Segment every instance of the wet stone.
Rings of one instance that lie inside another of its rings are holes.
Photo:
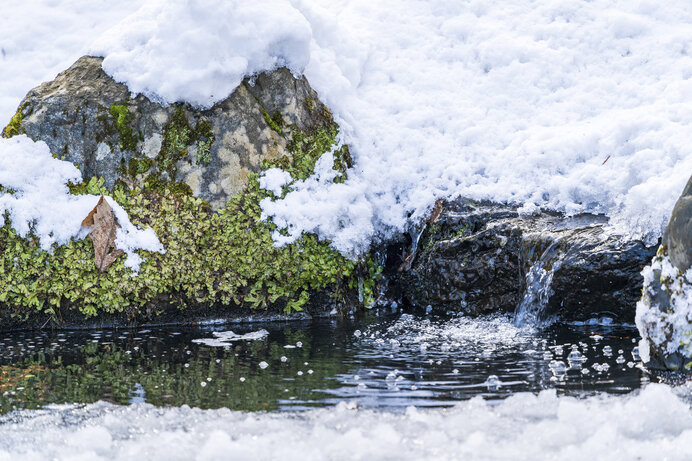
[[[461,200],[442,203],[440,215],[410,239],[418,243],[399,270],[404,296],[415,306],[433,306],[436,310],[461,312],[472,315],[496,312],[517,312],[518,323],[531,323],[556,317],[566,321],[585,321],[592,318],[608,318],[610,322],[634,322],[634,305],[640,295],[642,280],[641,271],[655,253],[655,248],[608,233],[606,229],[608,223],[605,217],[585,214],[573,217],[543,212],[529,216],[520,216],[515,207]]]

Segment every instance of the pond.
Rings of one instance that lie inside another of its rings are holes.
[[[236,410],[294,410],[352,402],[366,408],[445,407],[476,396],[498,400],[518,392],[556,389],[558,394],[585,396],[603,392],[622,394],[638,388],[652,379],[641,367],[636,348],[638,337],[636,328],[595,321],[588,325],[557,324],[541,329],[515,327],[510,318],[501,316],[473,319],[461,316],[436,317],[379,311],[358,318],[295,323],[118,330],[16,332],[0,334],[0,411],[4,413],[17,409],[32,409],[54,403],[91,403],[101,400],[117,404],[148,403],[158,406],[190,406],[204,409],[225,408]]]

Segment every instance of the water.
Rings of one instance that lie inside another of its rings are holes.
[[[359,320],[329,320],[307,323],[255,325],[251,328],[232,327],[64,332],[25,332],[0,334],[0,412],[5,413],[17,409],[36,409],[52,403],[89,403],[103,401],[123,405],[146,402],[158,406],[190,406],[204,409],[227,408],[234,410],[295,410],[334,405],[343,401],[366,408],[445,407],[478,396],[491,400],[503,399],[517,392],[555,389],[558,394],[582,397],[603,392],[620,395],[642,387],[642,383],[659,380],[641,369],[633,351],[638,339],[635,328],[610,325],[555,325],[540,330],[516,327],[508,316],[471,319],[459,316],[439,318],[404,314],[372,315]]]

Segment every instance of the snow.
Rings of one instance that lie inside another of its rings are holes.
[[[245,76],[284,66],[299,74],[304,70],[310,55],[311,31],[309,23],[302,14],[285,1],[261,0],[250,2],[242,0],[208,0],[200,2],[159,0],[150,0],[96,41],[90,49],[90,54],[104,56],[103,69],[117,81],[126,82],[130,90],[167,104],[184,100],[198,107],[209,108],[215,103],[226,98],[241,82]]]
[[[68,181],[77,184],[81,182],[81,172],[71,163],[53,158],[47,145],[43,141],[35,142],[23,134],[9,139],[0,138],[0,184],[6,189],[0,196],[0,224],[5,225],[4,213],[8,213],[12,226],[21,237],[25,237],[31,232],[39,238],[41,249],[49,250],[53,244],[63,245],[73,238],[81,239],[88,235],[89,229],[81,226],[82,221],[97,204],[100,197],[93,195],[70,195],[67,185]],[[125,265],[137,272],[143,259],[134,251],[140,249],[162,253],[164,250],[153,229],[138,230],[130,221],[125,210],[108,196],[108,203],[113,209],[116,219],[121,227],[116,231],[116,247],[123,250],[127,256]]]
[[[53,406],[43,410],[24,411],[0,417],[0,460],[24,461],[44,459],[67,460],[141,459],[160,460],[274,459],[278,456],[287,460],[355,459],[573,460],[594,459],[686,460],[692,458],[692,414],[688,404],[676,395],[676,390],[665,385],[651,384],[639,393],[623,397],[603,396],[581,399],[557,396],[553,390],[538,394],[520,393],[497,404],[477,397],[446,410],[420,410],[410,407],[404,412],[385,412],[358,409],[345,403],[326,409],[311,410],[300,413],[248,413],[225,410],[200,410],[187,407],[157,408],[147,404],[116,406],[103,402],[84,406],[70,405]]]
[[[640,356],[645,363],[649,362],[651,349],[667,354],[672,354],[679,352],[684,357],[692,357],[692,267],[682,274],[665,255],[658,255],[653,258],[651,265],[647,266],[642,272],[644,279],[643,289],[648,290],[652,295],[652,301],[657,299],[655,287],[660,283],[661,289],[667,291],[670,297],[670,307],[662,307],[658,303],[650,304],[644,297],[637,303],[635,321],[642,338],[639,344]],[[658,275],[659,281],[654,280]]]
[[[259,184],[261,188],[270,191],[276,196],[280,196],[282,192],[282,188],[292,182],[291,174],[278,168],[272,168],[265,171],[259,179]]]
[[[356,163],[346,183],[304,181],[278,202],[264,201],[264,213],[290,229],[277,243],[292,241],[304,231],[317,232],[344,253],[358,253],[374,240],[402,230],[428,213],[436,198],[460,196],[518,203],[527,214],[542,206],[570,213],[588,211],[610,215],[615,231],[627,237],[656,241],[692,169],[692,149],[687,140],[692,124],[692,110],[686,102],[692,95],[692,57],[688,49],[692,6],[684,0],[666,2],[606,0],[583,2],[511,0],[488,2],[325,0],[269,0],[246,2],[149,0],[137,11],[135,1],[35,0],[7,7],[0,21],[0,60],[0,119],[8,120],[27,90],[70,64],[88,49],[106,54],[105,69],[130,86],[165,101],[184,99],[203,107],[226,96],[242,76],[283,64],[303,73],[334,113],[342,128],[341,141],[349,143]],[[92,38],[125,18],[123,22],[90,45]]]

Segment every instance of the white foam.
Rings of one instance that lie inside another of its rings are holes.
[[[594,459],[686,460],[692,458],[692,411],[667,385],[650,384],[637,395],[592,397],[584,399],[556,396],[555,391],[544,391],[537,395],[526,393],[517,394],[499,403],[490,403],[478,397],[444,410],[417,410],[411,407],[404,413],[354,409],[354,405],[343,403],[331,408],[301,412],[257,413],[181,408],[158,408],[145,404],[121,407],[102,402],[86,406],[62,405],[43,410],[18,412],[0,418],[0,460],[23,461],[49,459],[123,460],[127,459],[170,460],[273,459],[298,460],[353,459],[575,460]]]

